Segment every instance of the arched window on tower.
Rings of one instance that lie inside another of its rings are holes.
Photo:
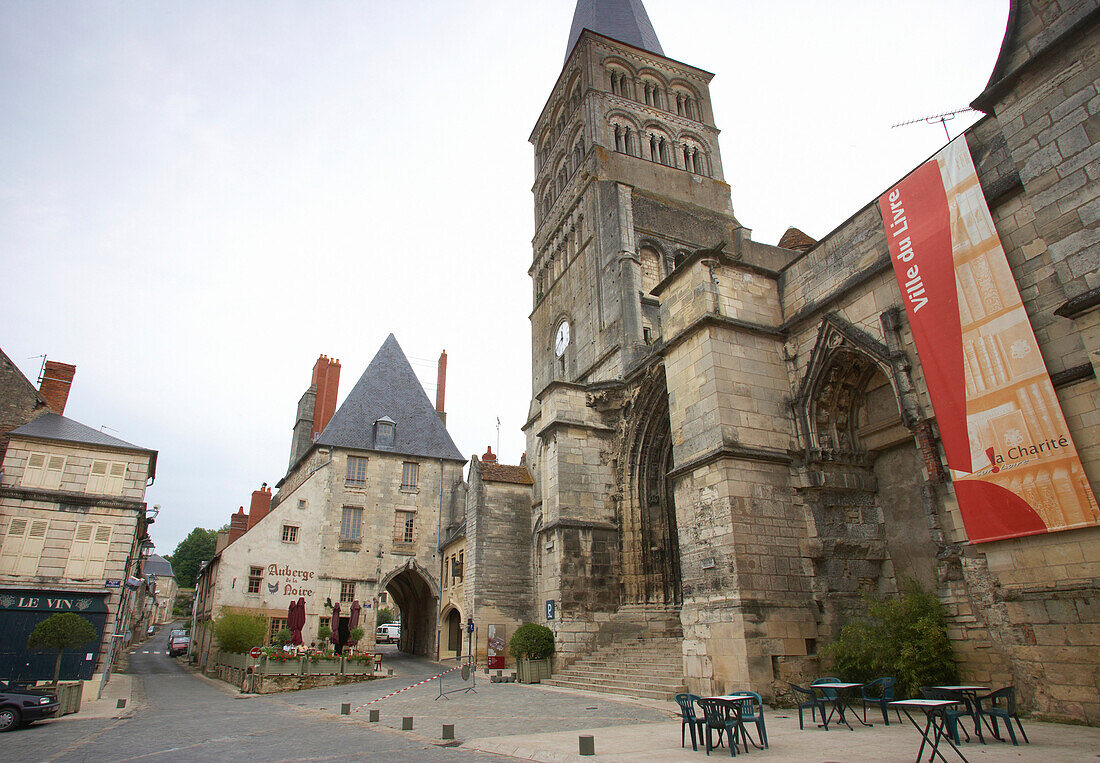
[[[709,158],[706,151],[699,144],[692,140],[686,140],[681,144],[679,154],[683,161],[683,168],[688,171],[697,174],[709,177],[710,175]]]
[[[649,136],[649,157],[651,161],[657,162],[669,166],[676,166],[672,158],[671,141],[665,136],[659,133],[651,132]]]
[[[639,251],[641,270],[641,291],[647,295],[658,285],[663,277],[662,258],[658,251],[650,246],[643,246]]]
[[[675,90],[676,108],[676,113],[681,116],[700,122],[700,113],[697,101],[693,95],[683,90]]]
[[[579,168],[583,160],[585,153],[585,142],[583,136],[579,136],[574,147],[573,158],[573,169],[574,171]]]

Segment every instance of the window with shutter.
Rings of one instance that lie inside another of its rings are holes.
[[[77,525],[74,537],[69,549],[69,555],[65,570],[65,577],[80,579],[86,577],[86,572],[91,554],[91,548],[96,531],[96,525],[92,523],[81,523]]]
[[[32,520],[24,542],[22,551],[16,567],[16,574],[23,575],[36,575],[38,564],[44,544],[49,525],[49,520]]]
[[[30,453],[24,472],[22,482],[23,486],[33,487],[42,485],[46,458],[44,454]]]
[[[12,518],[0,549],[0,574],[14,574],[18,560],[21,554],[29,524],[28,520],[21,518]]]
[[[105,492],[109,467],[109,463],[105,461],[93,461],[86,489],[86,492],[91,493],[101,494]]]
[[[106,493],[112,495],[121,495],[123,491],[124,481],[126,474],[127,466],[125,462],[112,462],[110,466],[110,471],[107,480]]]
[[[50,489],[56,489],[60,487],[66,458],[59,456],[50,455],[47,460],[46,472],[44,478],[43,487]]]
[[[85,577],[92,578],[103,577],[109,552],[111,529],[109,525],[100,524],[96,528],[95,534],[92,540],[88,564],[85,573]]]

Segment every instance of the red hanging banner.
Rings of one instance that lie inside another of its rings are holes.
[[[1087,481],[980,186],[965,139],[959,137],[879,198],[890,252],[943,443],[966,532],[971,542],[983,542],[1098,524],[1100,512]]]

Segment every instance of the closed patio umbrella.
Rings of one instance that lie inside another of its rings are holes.
[[[340,646],[339,635],[340,605],[338,602],[333,604],[330,628],[332,632],[329,640],[335,645]]]
[[[290,610],[289,623],[292,636],[292,642],[295,646],[303,644],[302,632],[305,622],[305,602],[304,597],[300,597],[298,601],[290,605]]]
[[[361,606],[357,600],[354,600],[351,606],[349,624],[349,631],[355,629],[358,625],[361,612]],[[356,644],[357,640],[351,640],[349,643]]]

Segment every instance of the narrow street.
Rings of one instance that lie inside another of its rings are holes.
[[[2,741],[6,761],[126,761],[147,760],[170,761],[318,761],[363,759],[410,760],[499,760],[503,758],[455,748],[441,748],[423,737],[366,724],[365,714],[341,718],[337,702],[331,710],[307,709],[295,704],[296,694],[256,696],[240,695],[225,685],[193,675],[183,668],[180,659],[167,657],[166,644],[170,626],[165,626],[130,655],[130,672],[134,677],[133,708],[127,718],[80,720],[79,714],[56,720],[40,722],[4,735]],[[383,686],[398,683],[397,679],[372,683]]]

